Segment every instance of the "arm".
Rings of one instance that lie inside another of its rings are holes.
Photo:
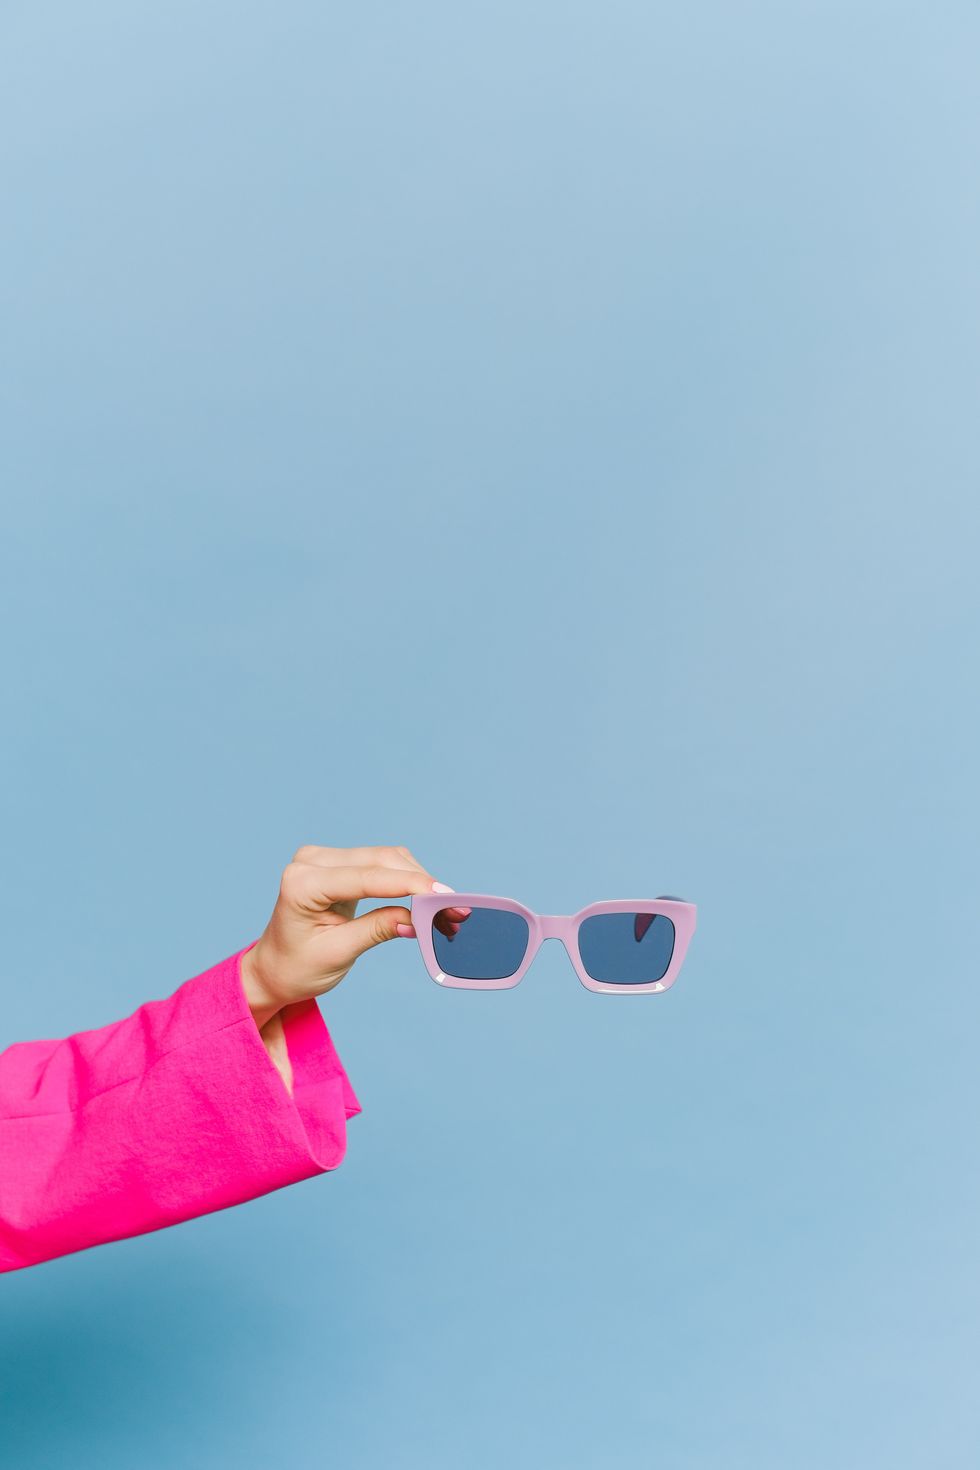
[[[90,1246],[150,1231],[234,1204],[337,1167],[346,1151],[346,1121],[361,1109],[314,998],[294,1003],[278,1013],[278,1026],[293,1082],[289,1093],[255,1023],[241,982],[241,954],[236,954],[181,985],[168,999],[147,1002],[124,1020],[59,1040],[16,1044],[0,1054],[0,1270],[14,1270]]]
[[[433,880],[405,848],[302,848],[285,871],[275,912],[259,941],[182,984],[166,999],[146,1002],[124,1020],[57,1040],[15,1044],[0,1054],[0,1271],[17,1269],[95,1245],[157,1229],[252,1198],[337,1167],[346,1153],[346,1120],[361,1110],[315,999],[341,982],[360,953],[397,935],[412,936],[410,909],[392,904],[354,917],[359,898],[407,895],[431,890]]]

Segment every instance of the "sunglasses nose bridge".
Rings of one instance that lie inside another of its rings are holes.
[[[563,929],[567,921],[563,915],[539,915],[541,941],[552,938],[564,941]]]

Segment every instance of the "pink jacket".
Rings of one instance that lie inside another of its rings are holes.
[[[238,1203],[338,1167],[346,1152],[346,1120],[362,1110],[314,999],[294,1004],[281,1012],[295,1080],[292,1097],[264,1047],[241,985],[241,951],[181,985],[169,998],[145,1003],[126,1019],[63,1039],[14,1044],[0,1054],[0,1271],[15,1270],[102,1243],[144,1233]]]

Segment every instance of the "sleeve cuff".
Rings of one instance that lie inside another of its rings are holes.
[[[248,1019],[251,1049],[256,1053],[256,1065],[273,1074],[280,1087],[284,1106],[293,1109],[305,1136],[311,1161],[320,1171],[336,1168],[346,1153],[346,1121],[363,1110],[339,1056],[316,999],[312,998],[284,1007],[280,1013],[293,1076],[292,1096],[267,1052],[245,996],[241,971],[242,956],[253,947],[254,941],[217,968],[227,971],[225,978],[231,1006],[238,1011],[232,1019]]]

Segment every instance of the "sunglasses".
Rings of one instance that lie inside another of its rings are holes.
[[[590,990],[603,993],[662,993],[676,981],[696,925],[696,905],[667,895],[651,900],[613,900],[593,903],[573,915],[542,915],[509,898],[477,893],[427,894],[412,896],[412,920],[428,974],[444,987],[488,990],[515,987],[526,973],[543,941],[551,937],[562,941],[581,983]]]

